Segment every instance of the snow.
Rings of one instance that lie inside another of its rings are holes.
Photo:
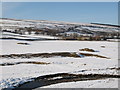
[[[120,39],[107,39],[107,41],[116,42],[120,42]]]
[[[23,83],[28,81],[32,81],[32,79],[26,78],[10,78],[6,79],[4,81],[4,78],[1,82],[0,80],[0,86],[1,84],[0,89],[5,88],[14,88],[14,86],[17,86],[19,84],[23,84]]]
[[[3,32],[1,36],[3,38],[13,38],[25,40],[23,39],[29,39],[33,40],[36,39],[34,40],[39,39],[57,39],[57,37],[50,36],[46,35],[33,35],[35,34],[31,35],[22,35],[8,32]]]
[[[44,41],[32,41],[34,42],[29,41],[11,40],[5,40],[1,41],[2,43],[2,49],[5,50],[1,53],[4,54],[8,54],[23,53],[42,53],[57,52],[79,52],[79,49],[88,48],[93,49],[98,51],[100,52],[95,52],[97,55],[97,53],[99,54],[107,57],[108,55],[111,59],[111,57],[117,58],[118,54],[117,52],[118,48],[118,43],[116,42],[99,41],[64,41],[58,40],[60,41],[55,40],[47,41],[48,40]],[[25,42],[31,44],[26,46],[25,46],[17,44],[19,42]],[[102,46],[105,46],[105,48],[100,47]],[[113,53],[108,53],[108,52],[112,52]],[[9,48],[10,47],[12,48]]]
[[[118,32],[118,28],[110,28],[109,25],[106,29],[106,27],[92,27],[86,26],[82,26],[82,28],[87,29],[93,31],[97,31],[110,32]]]
[[[31,80],[31,78],[37,77],[39,76],[52,74],[59,73],[65,73],[84,74],[91,74],[89,73],[96,74],[108,74],[117,75],[118,73],[119,72],[114,69],[106,69],[109,68],[117,68],[118,66],[118,42],[98,41],[64,41],[60,40],[42,41],[29,41],[11,40],[0,40],[1,43],[2,41],[2,51],[0,54],[1,55],[17,54],[28,53],[42,53],[61,52],[74,52],[81,53],[79,52],[90,53],[105,56],[110,58],[110,59],[95,57],[85,57],[81,58],[65,57],[61,57],[55,56],[57,57],[44,58],[40,58],[20,59],[15,59],[5,58],[0,60],[0,64],[5,63],[24,62],[29,61],[33,61],[51,63],[46,65],[32,64],[22,64],[7,66],[0,66],[0,69],[2,69],[2,77],[0,80],[0,84],[3,86],[0,86],[2,88],[8,87],[12,87],[17,85],[22,82],[22,83]],[[63,87],[72,88],[81,88],[79,87],[86,88],[96,88],[100,87],[111,88],[118,87],[117,84],[118,83],[117,79],[113,79],[107,78],[109,79],[99,80],[87,81],[83,81],[64,83],[47,86],[45,86],[46,88],[50,87],[51,88],[65,88]],[[99,52],[91,52],[83,51],[79,51],[79,49],[83,49],[84,48],[89,48],[95,50]],[[23,42],[29,43],[29,45],[21,45],[16,43]],[[105,46],[105,48],[100,47],[102,46]],[[57,77],[55,78],[59,78],[61,77]]]
[[[13,87],[28,81],[32,81],[32,78],[39,77],[39,76],[53,74],[58,73],[62,73],[83,74],[103,74],[118,75],[118,70],[109,68],[117,68],[118,66],[118,47],[120,48],[118,45],[118,42],[101,41],[69,41],[57,40],[53,40],[47,41],[49,40],[41,41],[24,41],[22,40],[29,39],[33,39],[31,40],[38,39],[58,39],[57,37],[42,35],[36,36],[38,35],[21,35],[12,33],[4,32],[0,36],[0,37],[20,39],[18,40],[7,40],[9,39],[4,40],[0,39],[0,55],[18,54],[35,53],[42,53],[63,52],[76,52],[77,54],[81,53],[85,53],[99,55],[104,56],[110,58],[110,59],[105,58],[93,57],[94,56],[88,57],[77,58],[69,57],[61,57],[59,56],[47,58],[35,58],[23,59],[19,58],[17,59],[5,58],[1,58],[0,60],[0,64],[7,63],[24,62],[31,61],[42,62],[51,63],[46,65],[38,64],[22,64],[7,66],[0,66],[0,88],[13,88]],[[91,24],[78,23],[62,22],[55,21],[37,20],[26,20],[6,19],[0,19],[0,25],[2,28],[2,30],[14,31],[18,28],[22,27],[26,27],[45,28],[51,29],[58,30],[61,28],[68,29],[69,27],[73,27],[77,25],[81,27],[75,28],[78,29],[87,29],[93,31],[115,32],[118,32],[119,28],[110,26],[97,25]],[[99,87],[106,88],[117,88],[118,86],[118,80],[113,78],[106,78],[108,79],[96,80],[82,81],[63,83],[46,86],[43,88],[101,88]],[[79,49],[85,49],[83,48],[89,48],[95,50],[99,52],[96,52],[79,51]],[[28,43],[27,45],[17,44],[19,43]],[[56,77],[52,79],[60,78],[62,77]],[[112,41],[118,41],[116,40],[109,40]]]

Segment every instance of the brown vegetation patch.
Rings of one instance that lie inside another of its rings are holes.
[[[46,64],[46,65],[51,63],[41,62],[29,61],[27,62],[18,62],[10,63],[6,63],[0,64],[0,66],[8,66],[12,65],[25,64]]]
[[[21,42],[16,44],[28,45],[30,44],[26,43],[23,43]]]
[[[20,58],[32,58],[36,57],[47,58],[56,56],[67,57],[81,57],[74,52],[73,53],[67,52],[56,52],[54,53],[43,53],[31,54],[33,53],[27,54],[16,54],[4,55],[0,55],[0,58],[15,58],[13,59]]]
[[[80,53],[80,55],[87,56],[92,56],[102,58],[111,59],[109,58],[104,56],[93,54],[84,53]]]
[[[97,52],[95,50],[87,48],[83,48],[85,49],[79,49],[79,51],[84,51],[93,52]]]
[[[34,58],[38,57],[43,58],[48,58],[57,56],[66,57],[70,57],[79,58],[87,56],[92,56],[101,58],[105,58],[110,59],[110,58],[103,56],[94,54],[82,53],[77,54],[76,52],[56,52],[54,53],[41,53],[33,54],[31,53],[27,54],[29,53],[25,54],[16,54],[4,55],[0,55],[0,58],[11,58],[15,59],[20,58]]]
[[[111,68],[107,68],[107,69],[116,70],[120,70],[120,67],[115,67]]]
[[[100,46],[103,48],[105,48],[105,46]]]

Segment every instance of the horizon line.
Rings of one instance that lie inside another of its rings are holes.
[[[3,17],[1,18],[0,16],[0,19],[8,19],[15,20],[13,19],[20,20],[28,20],[41,21],[49,21],[58,22],[71,23],[76,23],[81,24],[79,23],[84,24],[98,24],[111,25],[120,26],[119,24],[115,24],[107,23],[95,22],[79,22],[69,21],[65,21],[53,20],[46,20],[34,19],[24,19],[12,18]]]

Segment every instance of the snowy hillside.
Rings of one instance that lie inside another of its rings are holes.
[[[2,30],[7,30],[5,29],[10,30],[14,30],[18,28],[32,27],[37,28],[46,28],[59,30],[60,29],[65,29],[65,30],[69,28],[70,27],[78,26],[80,28],[78,29],[83,29],[83,28],[94,31],[99,31],[110,32],[114,31],[112,32],[117,32],[117,30],[120,30],[116,27],[110,26],[99,25],[91,24],[77,23],[63,22],[52,21],[40,20],[24,20],[10,19],[0,19],[0,26],[2,26]]]
[[[7,19],[3,18],[5,19],[0,19],[0,26],[2,34],[2,38],[8,38],[10,39],[12,33],[13,34],[19,34],[19,37],[15,36],[11,38],[18,39],[23,39],[23,36],[25,40],[33,40],[50,39],[54,39],[71,40],[99,40],[116,39],[120,39],[120,29],[116,26],[111,26],[91,24],[78,23],[62,22],[55,21],[37,20],[25,20],[11,19]],[[9,31],[10,34],[6,36],[6,32],[8,33]],[[34,38],[33,36],[34,34]]]

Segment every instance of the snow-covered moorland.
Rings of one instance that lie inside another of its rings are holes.
[[[0,53],[0,68],[2,72],[1,73],[2,78],[0,78],[0,88],[13,88],[19,86],[20,84],[24,84],[24,82],[28,82],[33,81],[38,77],[46,75],[56,74],[63,73],[73,74],[75,75],[80,74],[84,75],[91,74],[97,74],[106,75],[104,74],[111,75],[118,75],[118,69],[119,71],[118,64],[118,42],[98,41],[63,41],[57,40],[47,41],[30,41],[10,40],[0,40],[2,44],[2,52]],[[63,87],[72,88],[97,88],[101,87],[106,88],[118,88],[118,82],[117,78],[111,77],[113,78],[99,78],[92,80],[88,78],[88,80],[84,80],[82,81],[80,80],[76,82],[72,81],[66,82],[63,81],[55,84],[51,84],[48,86],[42,86],[39,88],[65,88]],[[54,77],[50,79],[48,79],[48,81],[52,79],[54,80],[63,78],[66,74],[64,75],[59,75]],[[63,55],[61,54],[65,52],[66,52],[70,55]],[[56,54],[56,53],[60,53],[61,55]],[[8,54],[11,57],[7,57]],[[2,54],[4,57],[1,56]],[[22,56],[25,55],[27,56]],[[48,55],[50,56],[45,56]]]

